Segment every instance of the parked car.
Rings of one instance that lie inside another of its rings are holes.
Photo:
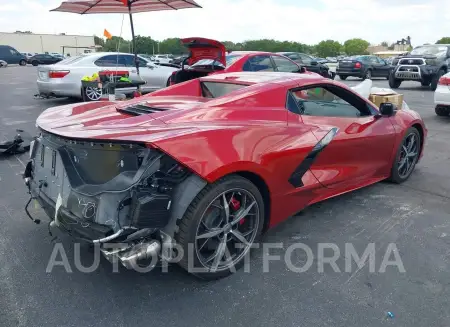
[[[346,77],[358,77],[363,79],[370,79],[373,77],[383,77],[389,80],[389,75],[392,68],[385,60],[376,56],[366,55],[360,56],[355,56],[344,59],[339,61],[336,69],[336,73],[342,81],[348,78]]]
[[[329,61],[325,58],[317,57],[313,57],[314,59],[315,60],[319,63],[325,63]]]
[[[144,58],[150,61],[155,61],[155,59],[153,55],[145,54],[138,54],[139,56]]]
[[[174,58],[172,55],[162,54],[157,54],[159,55],[154,55],[154,59],[153,60],[160,63],[167,63],[167,64],[171,62]]]
[[[391,57],[393,56],[386,58],[385,61],[390,65],[392,65],[395,58],[396,57]]]
[[[27,59],[28,60],[35,55],[37,55],[37,53],[25,52],[20,53],[25,56]]]
[[[27,58],[22,54],[12,47],[7,45],[0,45],[0,60],[2,60],[8,63],[9,65],[14,64],[18,64],[21,66],[25,66],[27,63]]]
[[[440,78],[438,82],[437,87],[434,94],[435,111],[438,116],[450,116],[450,72]]]
[[[184,55],[176,57],[170,62],[173,64],[181,66],[183,63],[188,57],[188,55]]]
[[[82,98],[81,79],[85,76],[89,76],[101,70],[129,70],[130,79],[134,80],[143,79],[147,83],[140,88],[144,94],[159,89],[168,85],[171,74],[178,69],[176,68],[157,65],[142,57],[138,56],[138,61],[140,68],[140,77],[136,71],[134,55],[126,53],[91,53],[67,58],[54,65],[42,66],[38,67],[38,77],[37,84],[39,93],[44,96],[48,96]],[[84,98],[89,101],[96,101],[100,99],[102,95],[102,90],[98,88],[86,88]],[[120,93],[131,94],[136,88],[120,89]]]
[[[300,65],[305,67],[309,71],[317,73],[321,76],[335,78],[330,73],[328,65],[323,63],[318,62],[317,59],[309,55],[303,53],[289,52],[278,52],[287,57]]]
[[[223,73],[204,77],[157,91],[151,94],[122,103],[106,102],[66,105],[46,110],[37,119],[39,134],[31,147],[31,158],[25,167],[24,179],[32,198],[39,202],[51,221],[50,226],[56,227],[76,238],[99,245],[106,258],[130,268],[137,267],[137,260],[162,257],[205,279],[215,279],[227,276],[243,265],[246,255],[263,232],[312,204],[387,179],[400,184],[409,178],[422,155],[427,131],[419,114],[408,109],[395,110],[395,105],[386,102],[379,108],[346,86],[315,74],[280,73],[263,71]]]
[[[28,59],[28,63],[32,64],[34,66],[43,65],[47,65],[54,64],[63,60],[65,58],[57,57],[52,55],[46,54],[37,54]]]
[[[188,59],[184,62],[190,67],[187,68],[183,65],[181,69],[173,73],[171,80],[171,85],[179,83],[211,74],[246,71],[283,72],[289,72],[306,73],[306,69],[300,66],[290,59],[280,54],[260,51],[240,51],[226,52],[225,46],[218,41],[209,39],[193,37],[180,40],[190,51]],[[307,73],[316,75],[315,73],[307,72]]]
[[[450,45],[444,44],[436,44],[434,45],[425,45],[414,48],[411,52],[403,56],[395,58],[393,62],[394,67],[393,72],[389,80],[389,86],[394,89],[400,87],[402,81],[413,81],[420,82],[422,86],[429,86],[433,91],[437,89],[439,79],[449,71],[450,51]]]

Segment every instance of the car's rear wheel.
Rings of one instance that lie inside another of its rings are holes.
[[[368,79],[372,79],[372,72],[369,68],[365,73],[363,77],[361,78],[364,80]]]
[[[339,77],[340,79],[345,81],[346,80],[348,76],[343,75],[339,75]]]
[[[442,106],[439,105],[435,107],[435,113],[439,116],[449,116],[450,112],[450,107]]]
[[[441,68],[435,76],[434,75],[431,81],[430,87],[432,91],[435,91],[437,88],[439,80],[446,72],[442,69]]]
[[[98,101],[101,99],[102,95],[102,90],[101,88],[87,87],[83,89],[84,94],[83,99],[86,101]]]
[[[19,65],[22,66],[26,66],[27,62],[27,61],[23,59],[19,61]]]
[[[421,137],[419,132],[416,128],[412,127],[407,130],[407,131],[400,145],[398,150],[391,170],[391,174],[389,180],[396,183],[401,183],[405,181],[409,178],[411,174],[414,169],[419,157],[421,149]]]
[[[402,82],[401,80],[395,78],[394,73],[391,73],[389,76],[389,84],[390,88],[395,89],[399,88]]]
[[[34,66],[38,66],[39,62],[38,64],[38,61],[32,61],[32,65]]]
[[[191,273],[201,278],[210,280],[222,278],[228,276],[243,265],[245,257],[249,252],[253,243],[257,241],[262,231],[264,220],[264,205],[262,196],[257,187],[247,179],[236,175],[230,175],[213,184],[209,185],[193,200],[184,216],[179,222],[179,230],[175,235],[176,242],[182,247],[184,254],[179,265]]]

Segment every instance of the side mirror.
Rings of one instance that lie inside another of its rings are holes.
[[[388,102],[384,103],[381,103],[379,108],[380,110],[380,114],[383,116],[389,116],[387,117],[393,116],[397,109],[396,105],[392,103]]]
[[[306,73],[307,71],[305,67],[303,66],[299,66],[301,67],[297,70],[293,71],[293,73]]]
[[[315,65],[313,66],[318,65],[318,62],[316,60],[312,60],[311,63],[311,65]]]

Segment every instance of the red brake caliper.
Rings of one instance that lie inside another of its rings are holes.
[[[232,207],[234,211],[236,211],[240,209],[241,205],[240,201],[236,199],[233,196],[230,201],[231,207]],[[245,218],[244,218],[240,220],[239,224],[241,225],[245,222]]]

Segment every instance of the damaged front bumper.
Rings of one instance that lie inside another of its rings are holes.
[[[85,141],[63,138],[43,131],[35,140],[30,148],[30,160],[27,164],[24,175],[24,179],[32,198],[37,201],[49,217],[51,226],[55,226],[76,239],[99,244],[104,255],[110,261],[120,260],[123,265],[130,268],[139,260],[148,258],[161,253],[161,244],[172,239],[163,231],[173,218],[172,211],[173,195],[179,185],[191,175],[190,171],[165,154],[156,149],[147,147],[143,144],[96,141]],[[121,245],[116,249],[110,250],[111,244]]]

